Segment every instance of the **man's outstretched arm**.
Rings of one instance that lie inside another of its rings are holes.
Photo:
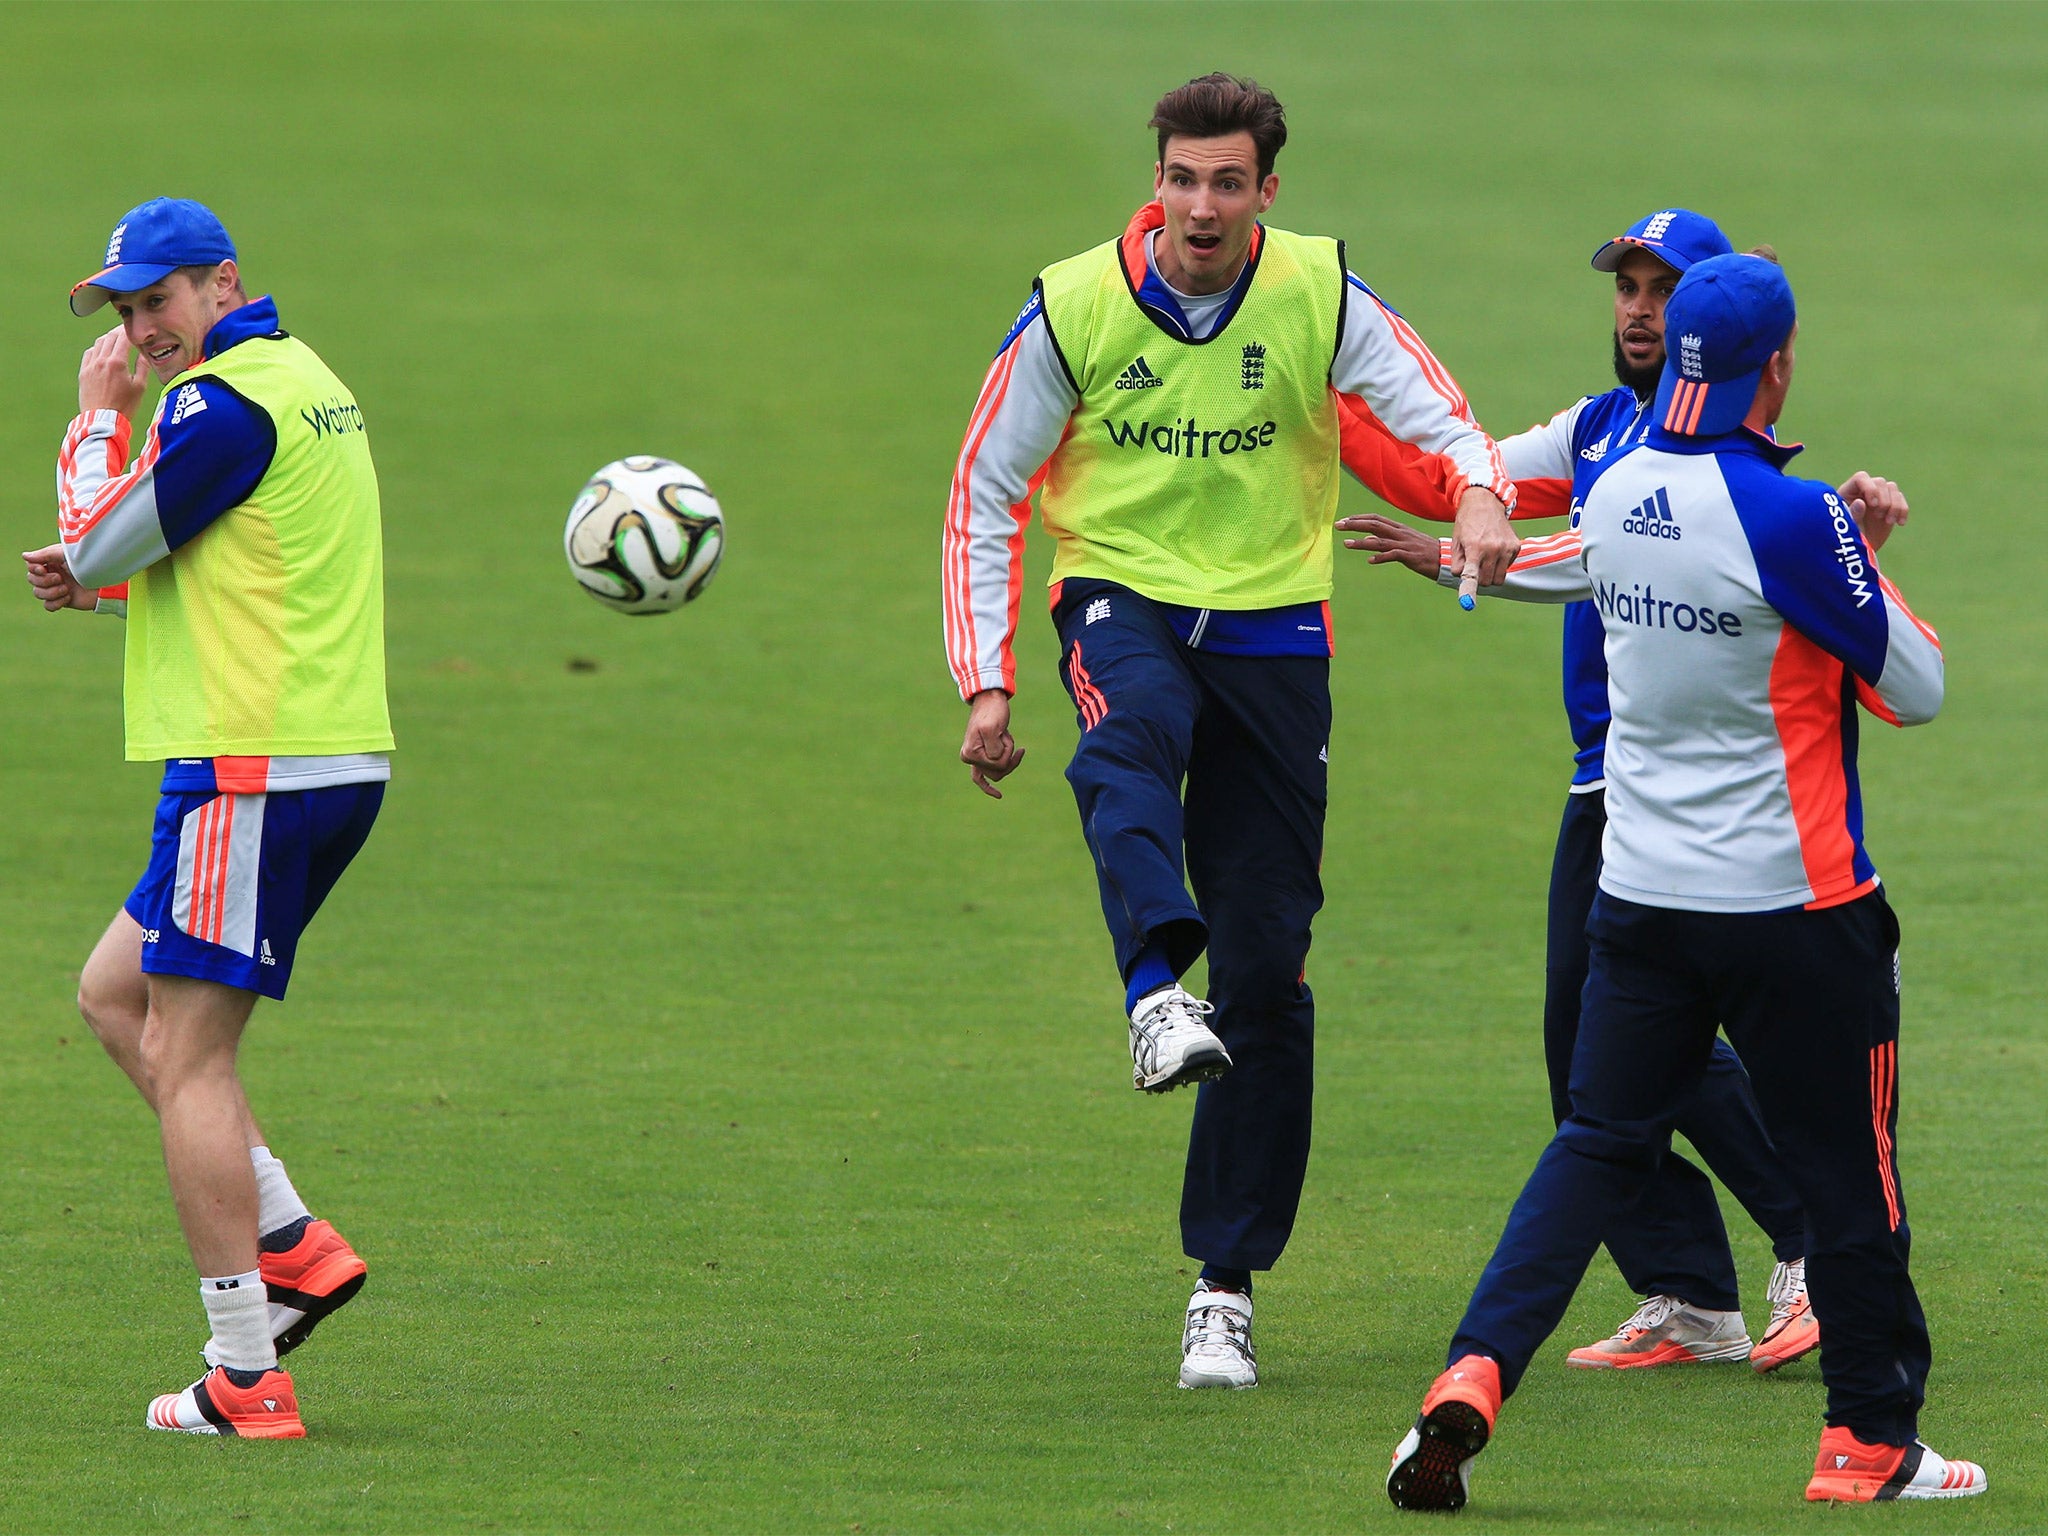
[[[1354,276],[1347,274],[1347,303],[1330,381],[1341,407],[1360,423],[1433,456],[1442,494],[1454,507],[1454,542],[1461,567],[1475,564],[1482,582],[1497,583],[1520,544],[1507,519],[1516,493],[1494,442],[1477,426],[1463,392],[1406,321]]]
[[[1500,582],[1480,585],[1478,595],[1542,603],[1562,603],[1590,599],[1593,594],[1586,574],[1578,532],[1572,530],[1524,541]],[[1439,539],[1381,514],[1362,514],[1340,520],[1335,526],[1346,534],[1345,547],[1368,552],[1371,564],[1398,563],[1446,587],[1459,588],[1465,567],[1454,554],[1454,540]]]

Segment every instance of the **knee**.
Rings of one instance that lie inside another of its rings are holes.
[[[133,996],[135,990],[89,965],[81,975],[76,1000],[79,1013],[97,1038],[111,1051],[133,1048],[142,1028],[146,1001]]]
[[[151,1009],[134,1045],[137,1066],[154,1090],[160,1094],[173,1089],[203,1069],[204,1062],[191,1048],[191,1043],[184,1033],[170,1026],[163,1016]]]
[[[212,1015],[204,1008],[161,1009],[153,998],[139,1035],[136,1052],[140,1068],[160,1091],[172,1092],[180,1087],[205,1081],[235,1078],[241,1022]]]
[[[1557,1141],[1571,1154],[1647,1176],[1658,1165],[1669,1139],[1669,1130],[1646,1122],[1593,1120],[1573,1112],[1564,1119],[1557,1132]]]
[[[138,1065],[152,1079],[156,1078],[170,1054],[168,1033],[158,1017],[148,1016],[134,1040],[134,1054]]]
[[[1211,916],[1210,965],[1212,993],[1226,994],[1252,1006],[1289,1006],[1303,998],[1310,934],[1307,924],[1268,913],[1249,918],[1237,902],[1217,902]]]
[[[1301,966],[1284,956],[1242,958],[1235,960],[1219,960],[1212,941],[1210,968],[1212,998],[1227,998],[1238,1005],[1256,1008],[1289,1006],[1301,1000],[1304,990]]]

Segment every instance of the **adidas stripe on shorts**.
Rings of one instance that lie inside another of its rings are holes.
[[[285,994],[300,935],[365,841],[381,806],[385,783],[368,782],[268,793],[165,792],[160,797],[148,867],[124,906],[144,931],[141,970],[220,982],[280,1000]]]

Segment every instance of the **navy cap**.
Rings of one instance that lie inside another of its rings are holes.
[[[1714,221],[1701,214],[1685,209],[1670,209],[1651,214],[1599,248],[1590,261],[1594,269],[1612,273],[1632,249],[1643,249],[1680,273],[1689,270],[1695,263],[1734,251],[1732,245]]]
[[[70,300],[72,312],[82,317],[102,307],[114,294],[136,292],[158,282],[180,267],[217,264],[236,257],[236,248],[220,220],[204,205],[187,199],[157,198],[136,207],[119,221],[110,236],[102,269],[73,287]]]
[[[1757,256],[1729,254],[1702,261],[1686,271],[1664,310],[1667,356],[1651,416],[1665,431],[1692,436],[1711,436],[1733,431],[1745,418],[1755,397],[1764,364],[1788,342],[1797,320],[1792,290],[1780,266]]]

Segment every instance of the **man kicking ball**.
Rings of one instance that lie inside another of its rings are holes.
[[[72,310],[83,316],[111,302],[122,321],[84,354],[77,415],[66,434],[57,471],[61,543],[26,555],[31,586],[47,609],[98,609],[126,615],[126,756],[166,762],[149,866],[85,964],[78,999],[84,1018],[160,1119],[165,1167],[212,1331],[203,1378],[148,1405],[150,1428],[264,1439],[305,1435],[292,1380],[277,1361],[362,1287],[366,1266],[328,1222],[313,1219],[254,1121],[236,1069],[237,1048],[258,996],[283,998],[301,933],[367,836],[381,804],[393,744],[384,691],[380,499],[360,411],[346,388],[308,347],[283,331],[272,299],[247,299],[227,230],[199,203],[160,198],[130,211],[113,230],[103,269],[72,289]],[[145,367],[167,385],[138,453],[130,420],[145,394]]]
[[[1135,1088],[1156,1094],[1199,1081],[1180,1206],[1182,1246],[1203,1268],[1185,1314],[1181,1386],[1253,1387],[1252,1274],[1277,1262],[1294,1224],[1310,1151],[1315,1016],[1304,967],[1323,892],[1319,873],[1328,790],[1330,624],[1342,396],[1428,462],[1454,502],[1461,556],[1496,581],[1517,548],[1501,499],[1512,495],[1495,451],[1450,377],[1409,326],[1346,269],[1341,243],[1265,226],[1287,128],[1279,101],[1254,83],[1217,73],[1172,90],[1155,107],[1155,196],[1120,237],[1045,269],[989,370],[958,460],[945,522],[943,602],[950,665],[969,714],[960,756],[987,793],[1023,760],[1009,730],[1014,634],[1023,588],[1023,532],[1034,491],[1056,544],[1050,600],[1080,734],[1068,769],[1123,987]],[[1193,997],[1179,980],[1206,950],[1210,997]]]
[[[1543,568],[1581,566],[1583,581],[1558,596],[1593,600],[1603,621],[1612,707],[1604,858],[1588,928],[1590,955],[1566,1117],[1519,1197],[1412,1430],[1395,1450],[1387,1488],[1396,1506],[1425,1511],[1463,1506],[1472,1465],[1536,1351],[1559,1322],[1601,1238],[1650,1185],[1679,1112],[1697,1089],[1721,1024],[1740,1054],[1808,1221],[1807,1271],[1829,1407],[1807,1499],[1852,1501],[1962,1497],[1984,1491],[1982,1468],[1942,1458],[1917,1438],[1931,1343],[1907,1266],[1910,1241],[1896,1149],[1899,927],[1863,845],[1855,753],[1857,704],[1899,726],[1930,721],[1944,695],[1941,647],[1874,564],[1890,526],[1822,485],[1783,473],[1795,452],[1768,437],[1792,385],[1797,314],[1782,270],[1758,256],[1722,255],[1692,265],[1666,305],[1668,350],[1645,442],[1592,486],[1568,546]]]

